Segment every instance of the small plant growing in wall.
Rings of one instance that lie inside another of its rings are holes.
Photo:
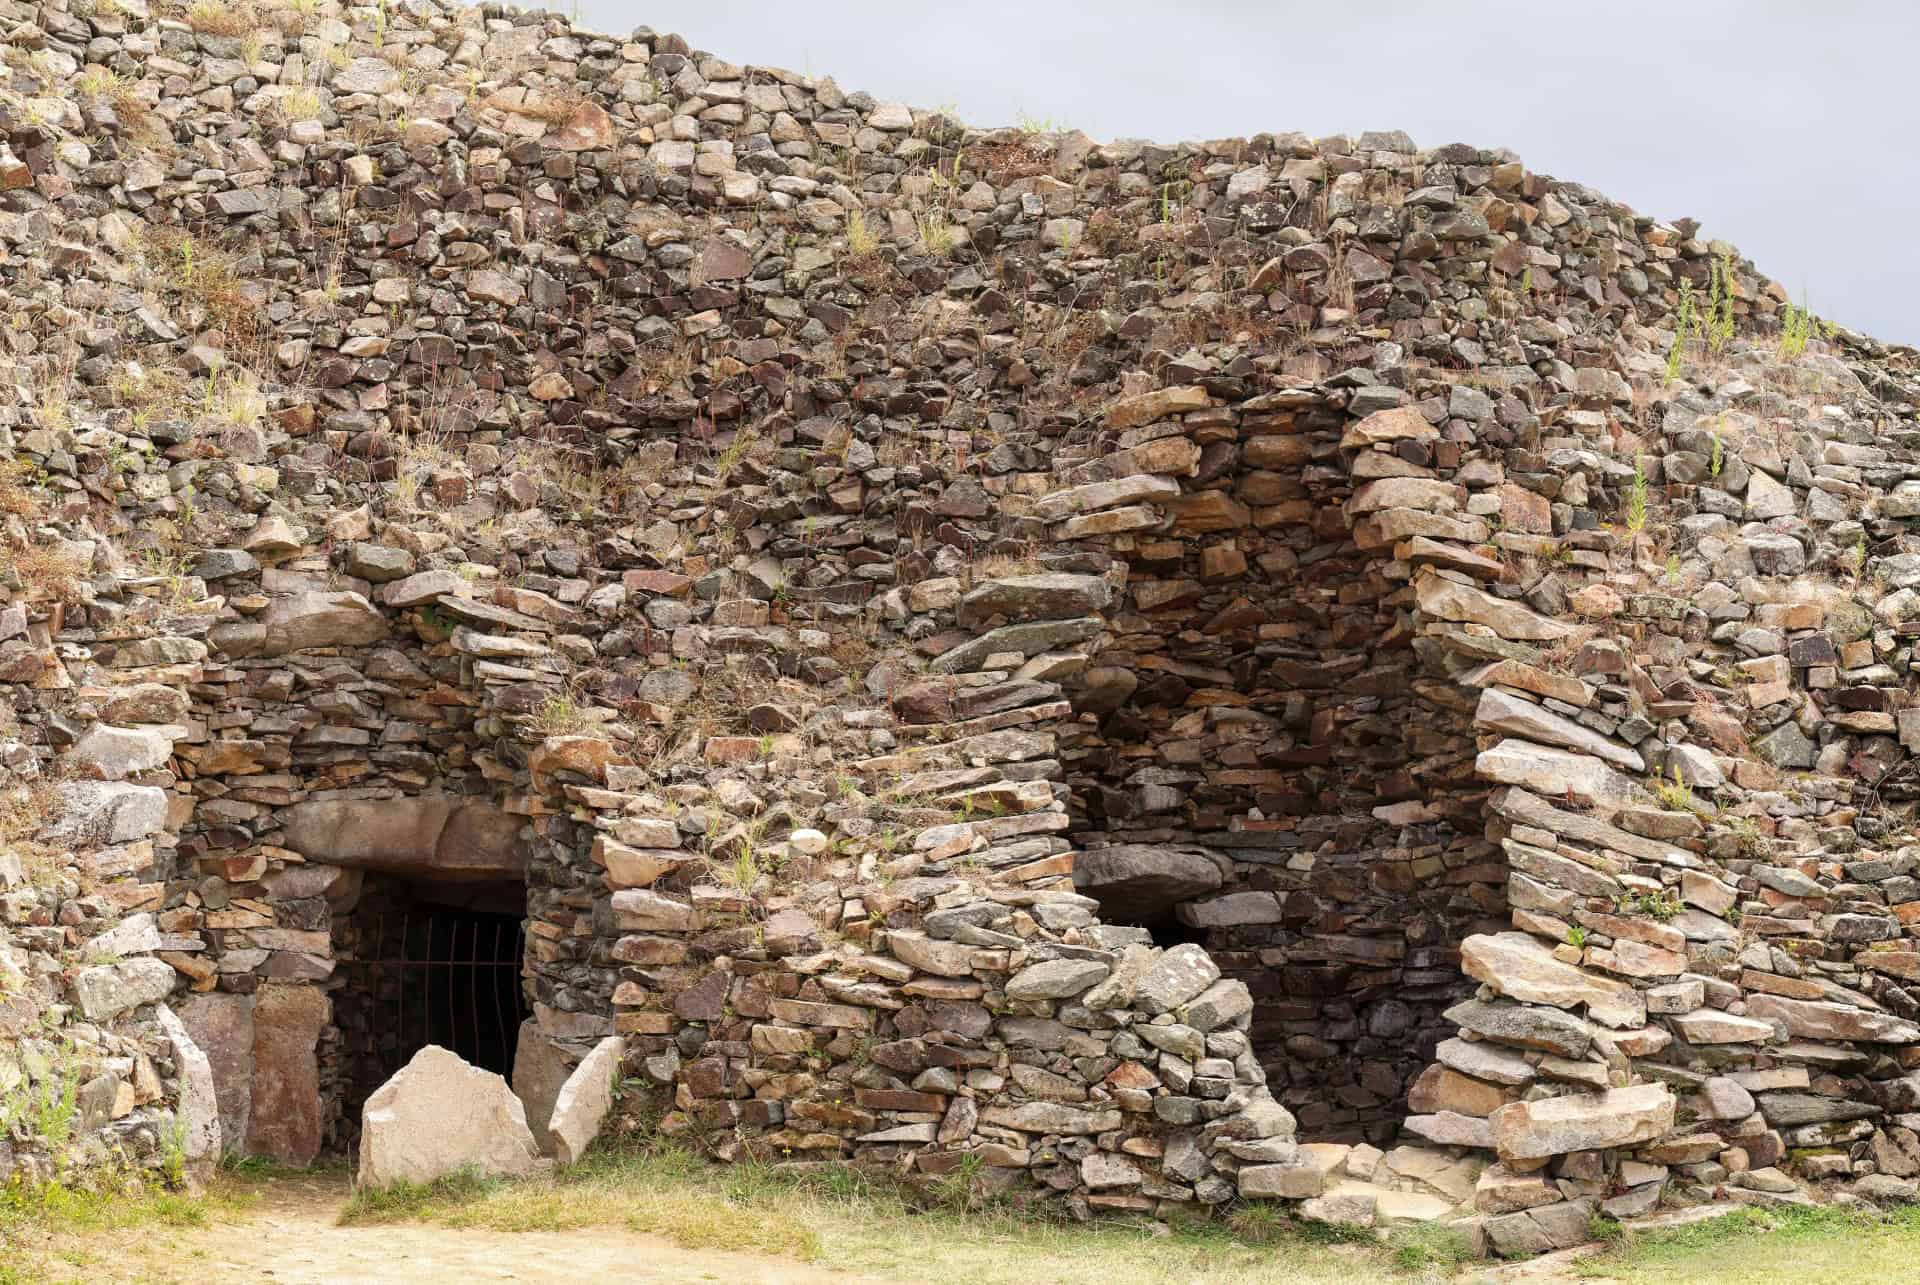
[[[1579,949],[1585,947],[1588,937],[1587,931],[1583,926],[1569,926],[1564,943]]]
[[[1838,556],[1836,560],[1844,570],[1852,576],[1857,590],[1866,570],[1869,557],[1864,531],[1857,538],[1854,545]]]
[[[24,1081],[6,1101],[0,1103],[0,1136],[17,1123],[23,1123],[30,1137],[44,1147],[58,1169],[64,1169],[67,1149],[73,1138],[75,1122],[78,1116],[77,1096],[79,1081],[77,1073],[70,1070],[56,1076],[50,1075],[35,1088]]]
[[[863,211],[855,210],[848,213],[846,220],[846,231],[849,254],[856,259],[864,259],[872,255],[877,249],[877,238],[871,229]]]
[[[1640,533],[1646,527],[1648,512],[1647,479],[1637,458],[1624,509],[1623,519],[1627,530],[1634,534]]]
[[[761,872],[756,853],[751,843],[743,841],[731,867],[726,872],[726,880],[738,891],[744,895],[750,894],[760,877]]]
[[[1779,339],[1779,356],[1782,361],[1792,360],[1805,352],[1812,338],[1831,337],[1834,327],[1830,324],[1823,325],[1805,306],[1804,297],[1799,307],[1790,302],[1785,305]]]
[[[744,429],[737,432],[726,448],[714,460],[714,472],[718,486],[725,486],[740,463],[757,439],[753,432]]]
[[[586,710],[568,694],[556,694],[543,704],[535,715],[534,723],[537,730],[546,735],[564,735],[579,731],[588,726],[591,722]]]
[[[1666,355],[1665,372],[1665,382],[1670,384],[1678,377],[1684,357],[1685,346],[1697,325],[1697,310],[1691,282],[1683,279],[1679,284],[1679,302],[1675,316],[1674,337]]]
[[[1681,910],[1680,904],[1665,892],[1634,892],[1621,895],[1615,902],[1616,913],[1625,916],[1643,916],[1664,923],[1674,918]]]
[[[977,1152],[960,1152],[955,1169],[936,1180],[932,1186],[932,1194],[940,1205],[958,1211],[974,1208],[979,1204],[982,1196],[981,1177],[985,1163]]]
[[[1691,786],[1684,778],[1678,765],[1674,764],[1670,767],[1671,778],[1656,776],[1655,793],[1664,807],[1671,811],[1691,811],[1695,802]]]
[[[186,1146],[189,1134],[189,1125],[183,1116],[176,1115],[162,1131],[159,1138],[163,1177],[169,1186],[179,1188],[185,1186],[186,1172]]]
[[[1714,258],[1710,268],[1709,301],[1704,327],[1708,348],[1713,354],[1718,354],[1733,335],[1735,327],[1734,304],[1734,273],[1731,252],[1724,252]]]
[[[1768,845],[1756,819],[1749,816],[1731,817],[1728,822],[1742,857],[1761,857],[1767,855]]]

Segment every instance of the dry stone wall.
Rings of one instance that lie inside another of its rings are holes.
[[[514,1078],[537,1142],[571,1066],[610,1035],[670,1103],[662,1123],[716,1154],[853,1159],[1062,1193],[1084,1210],[1282,1197],[1335,1222],[1458,1218],[1503,1253],[1540,1250],[1667,1199],[1799,1200],[1817,1186],[1907,1196],[1916,1177],[1913,874],[1915,357],[1842,332],[1794,342],[1785,293],[1724,247],[1478,148],[1290,135],[1172,146],[977,129],[782,71],[737,67],[645,28],[617,40],[541,15],[411,4],[257,9],[245,24],[122,3],[0,5],[15,29],[0,95],[0,225],[15,403],[3,408],[7,846],[0,860],[0,1091],[11,1104],[74,1086],[76,1137],[47,1138],[10,1107],[0,1169],[48,1173],[59,1154],[161,1165],[228,1147],[302,1162],[348,1139],[368,898],[399,877],[524,880],[526,1008]]]
[[[1089,819],[1078,841],[1106,845],[1082,856],[1075,877],[1115,915],[1155,921],[1164,933],[1199,940],[1256,995],[1255,1048],[1279,1094],[1314,1136],[1389,1142],[1405,1109],[1405,1093],[1444,1031],[1440,1011],[1461,989],[1456,943],[1501,909],[1504,867],[1482,837],[1465,728],[1434,717],[1413,685],[1417,664],[1377,539],[1355,540],[1355,525],[1368,535],[1369,510],[1347,511],[1355,486],[1341,442],[1353,440],[1338,402],[1302,389],[1227,400],[1243,388],[1226,381],[1187,389],[1194,407],[1178,421],[1124,430],[1118,450],[1073,467],[1045,503],[1060,511],[1082,504],[1079,477],[1150,467],[1148,450],[1166,459],[1159,502],[1172,516],[1144,530],[1076,540],[1127,568],[1127,582],[1108,618],[1113,639],[1094,655],[1076,710],[1105,717],[1067,736],[1063,760]],[[1115,422],[1148,412],[1122,409]]]

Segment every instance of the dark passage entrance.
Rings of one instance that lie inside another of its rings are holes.
[[[514,1050],[524,1007],[520,982],[526,890],[521,882],[413,882],[369,873],[363,894],[350,919],[351,943],[343,942],[338,968],[346,983],[335,993],[335,1019],[341,1033],[343,1126],[349,1135],[357,1133],[360,1110],[366,1098],[423,1047],[432,1043],[448,1049],[472,1064],[511,1079]]]
[[[1181,921],[1173,910],[1160,915],[1136,920],[1137,926],[1144,927],[1150,933],[1155,947],[1166,948],[1179,944],[1194,943],[1205,944],[1207,930],[1193,926]]]

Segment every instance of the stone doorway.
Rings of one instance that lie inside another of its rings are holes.
[[[526,1012],[521,983],[526,887],[515,881],[455,882],[404,879],[375,873],[367,875],[355,911],[336,926],[340,937],[332,1017],[339,1034],[339,1143],[351,1145],[364,1100],[427,1044],[445,1047],[469,1063],[511,1079],[518,1031]]]
[[[511,1078],[518,1032],[527,1010],[522,983],[528,845],[522,819],[480,799],[433,795],[410,798],[331,800],[295,805],[285,816],[283,843],[314,867],[331,867],[336,875],[328,890],[332,971],[324,983],[328,1009],[312,1090],[328,1147],[349,1150],[357,1138],[360,1111],[365,1099],[422,1047],[436,1043],[478,1066]]]

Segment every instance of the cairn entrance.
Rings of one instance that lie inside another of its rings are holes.
[[[352,1136],[365,1099],[428,1044],[444,1047],[471,1064],[511,1079],[518,1029],[526,1010],[520,981],[524,943],[525,884],[512,881],[458,882],[411,880],[370,873],[352,914],[336,924],[337,959],[333,1015],[339,1038],[340,1134]]]
[[[426,796],[408,799],[324,801],[289,809],[285,844],[312,863],[341,869],[330,903],[333,974],[328,983],[332,1017],[320,1060],[317,1089],[329,1143],[339,1149],[354,1145],[362,1103],[422,1048],[432,1043],[511,1080],[518,1030],[526,1014],[522,977],[527,901],[527,852],[519,819],[485,802],[450,796]]]
[[[1125,565],[1105,614],[1106,633],[1073,690],[1074,721],[1058,729],[1058,751],[1071,796],[1076,881],[1110,923],[1144,926],[1160,947],[1195,941],[1255,998],[1251,1044],[1273,1090],[1309,1140],[1388,1143],[1421,1100],[1416,1080],[1454,1028],[1441,1014],[1465,992],[1456,943],[1488,923],[1505,925],[1504,863],[1487,842],[1472,765],[1475,745],[1453,700],[1449,657],[1413,633],[1407,561],[1438,528],[1383,511],[1401,488],[1433,488],[1427,475],[1450,456],[1417,409],[1401,407],[1378,452],[1345,408],[1306,391],[1260,395],[1220,409],[1198,388],[1144,393],[1109,410],[1112,444],[1060,473],[1048,502],[1061,514],[1148,497],[1171,518],[1123,508],[1066,518],[1055,531],[1074,539],[1076,567]],[[1195,406],[1178,422],[1166,412]]]

